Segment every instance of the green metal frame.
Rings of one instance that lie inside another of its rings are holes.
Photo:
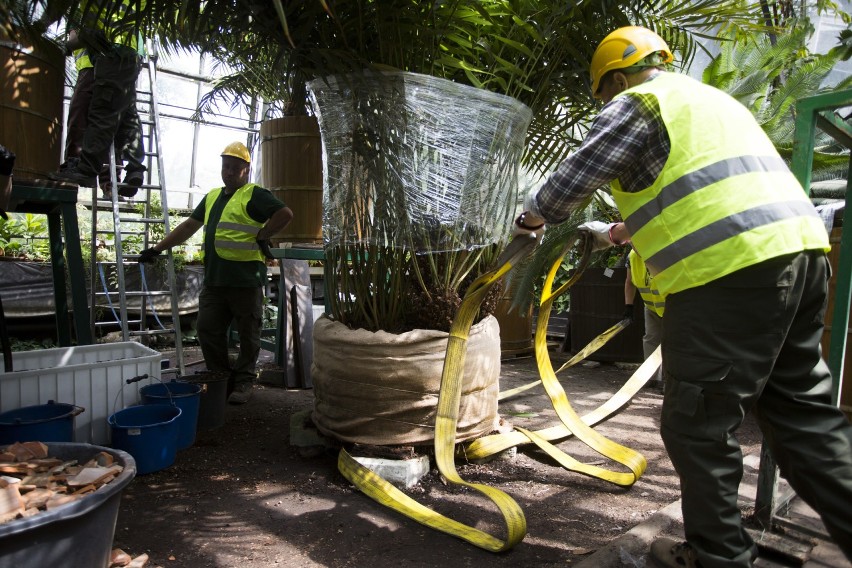
[[[43,180],[13,178],[9,212],[42,214],[47,215],[54,286],[54,294],[56,313],[57,338],[60,346],[65,347],[73,344],[68,318],[68,295],[66,291],[66,258],[70,284],[74,326],[74,339],[78,345],[93,344],[93,339],[89,323],[89,308],[87,297],[76,207],[77,199],[77,190],[74,186]]]
[[[818,127],[846,147],[852,149],[852,124],[841,121],[834,113],[835,109],[852,106],[852,90],[842,90],[804,98],[797,101],[791,170],[808,194],[811,182],[816,129]],[[850,306],[852,302],[852,230],[843,230],[841,240],[835,291],[832,328],[841,332],[831,334],[827,360],[833,378],[832,403],[839,404],[843,375],[847,336],[843,331],[848,329]],[[778,470],[764,442],[761,454],[755,509],[755,518],[765,530],[771,530],[773,523],[813,534],[813,532],[775,517],[775,513],[786,505],[794,495],[791,491],[782,496],[778,495]],[[845,211],[849,210],[852,183],[848,179],[845,197]],[[852,153],[850,153],[850,172],[852,172]]]

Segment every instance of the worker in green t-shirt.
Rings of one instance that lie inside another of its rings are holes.
[[[229,374],[229,404],[243,404],[249,400],[259,355],[262,317],[263,291],[267,280],[266,259],[270,257],[269,239],[285,227],[293,217],[293,211],[268,190],[248,182],[250,167],[250,153],[241,142],[232,142],[222,153],[222,178],[225,185],[210,191],[187,219],[180,224],[163,239],[139,254],[139,262],[150,262],[163,251],[186,241],[201,228],[205,227],[202,252],[204,263],[204,284],[199,298],[198,337],[208,371]],[[233,321],[239,336],[239,353],[235,363],[231,364],[228,357],[228,330]]]

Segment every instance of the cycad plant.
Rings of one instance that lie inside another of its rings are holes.
[[[737,37],[728,33],[722,42],[720,54],[703,70],[702,81],[723,90],[738,100],[752,112],[783,158],[789,162],[792,156],[796,101],[802,98],[834,90],[852,88],[852,77],[848,77],[837,84],[826,84],[826,78],[844,54],[840,45],[823,54],[810,53],[806,46],[814,29],[807,20],[797,21],[793,20],[787,32],[771,36],[764,34]],[[813,169],[813,180],[830,179],[845,176],[848,165],[848,149],[841,148],[832,137],[818,129],[816,133]]]

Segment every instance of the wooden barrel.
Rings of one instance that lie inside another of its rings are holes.
[[[47,44],[36,47],[14,43],[0,32],[0,67],[2,71],[2,86],[0,90],[0,143],[17,154],[13,174],[20,178],[46,178],[47,173],[57,171],[61,158],[62,111],[64,87],[65,59],[61,51],[55,46]]]
[[[624,312],[624,285],[627,274],[627,268],[606,269],[599,267],[588,267],[580,278],[569,290],[570,296],[569,323],[570,327],[570,350],[573,354],[578,352],[597,336],[621,320]],[[637,297],[634,306],[634,321],[597,351],[588,357],[589,360],[607,362],[644,362],[642,339],[644,332],[643,304]]]
[[[831,251],[827,254],[832,270],[832,274],[828,286],[828,300],[825,318],[825,328],[821,342],[822,346],[823,357],[827,360],[829,351],[835,305],[835,292],[839,266],[840,246],[842,234],[842,227],[835,226],[832,230],[830,235]],[[850,328],[846,329],[847,340],[844,358],[844,366],[841,389],[839,400],[841,408],[852,421],[852,359],[849,354],[852,350],[852,316],[849,322]],[[850,315],[852,315],[852,307],[850,307]]]
[[[309,116],[291,116],[264,121],[260,127],[262,162],[261,173],[262,185],[270,190],[293,210],[295,216],[287,227],[272,238],[274,245],[284,242],[322,243],[322,211],[323,183],[321,139],[317,119]]]

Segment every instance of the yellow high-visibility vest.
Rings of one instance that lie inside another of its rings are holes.
[[[234,261],[257,261],[264,262],[265,259],[256,240],[257,235],[263,224],[252,219],[248,214],[246,208],[252,196],[255,184],[249,183],[239,188],[226,204],[216,228],[214,245],[217,255],[224,259]],[[218,188],[210,191],[205,198],[205,225],[208,224],[211,211],[223,188]]]
[[[75,62],[75,67],[78,72],[86,68],[92,68],[93,65],[85,48],[81,48],[73,51],[73,55]]]
[[[662,318],[665,308],[665,298],[660,292],[653,278],[648,271],[643,261],[638,255],[635,250],[630,249],[628,257],[631,281],[639,293],[644,303],[648,308]]]
[[[103,12],[99,13],[95,23],[98,30],[102,32],[109,42],[128,47],[136,51],[139,56],[144,55],[144,43],[141,33],[134,29],[134,25],[127,19],[135,12],[136,0],[123,0],[103,7]],[[144,8],[146,4],[145,0],[141,0],[140,8]]]
[[[651,186],[638,192],[625,192],[617,181],[613,183],[613,196],[631,235],[632,243],[650,271],[660,292],[666,295],[701,285],[741,269],[775,257],[813,249],[828,251],[830,247],[824,225],[798,182],[749,111],[726,93],[683,75],[665,72],[653,79],[626,91],[653,95],[658,101],[671,144],[669,157],[661,173]]]

